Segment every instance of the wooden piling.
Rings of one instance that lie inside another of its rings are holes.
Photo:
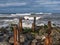
[[[51,28],[52,30],[51,21],[48,21],[48,28],[47,32],[48,36],[47,34],[46,38],[44,42],[44,45],[52,45],[52,39],[50,33],[51,35]]]
[[[20,30],[18,30],[18,41],[19,45],[20,45]]]
[[[17,31],[17,42],[18,40],[18,29]]]
[[[19,22],[20,32],[22,32],[22,18],[20,18]]]
[[[36,17],[34,17],[34,26],[36,22]]]
[[[22,18],[20,18],[19,20],[19,24],[18,28],[19,26],[18,31],[18,41],[19,45],[20,45],[20,32],[22,32]]]
[[[51,33],[52,26],[51,25],[51,21],[48,21],[48,35],[52,34]]]
[[[17,45],[17,31],[16,26],[13,27],[14,31],[14,45]]]
[[[51,23],[51,21],[48,21],[48,29],[51,29],[52,28]]]
[[[34,30],[35,26],[34,28],[34,23],[32,23],[32,32],[34,32],[35,28]]]
[[[17,30],[17,45],[20,45],[20,30]]]
[[[36,17],[34,17],[34,20],[32,24],[32,29],[33,33],[35,30],[36,24],[35,26],[36,22]]]
[[[44,45],[52,45],[52,38],[49,36],[47,36],[44,42]]]

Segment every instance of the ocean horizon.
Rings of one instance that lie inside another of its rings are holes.
[[[40,17],[37,21],[36,19],[36,24],[47,24],[48,21],[51,21],[52,23],[57,25],[60,26],[60,13],[37,13],[33,14],[29,13],[26,13],[22,14],[0,14],[0,24],[2,25],[9,24],[9,22],[11,22],[15,21],[17,24],[19,20],[19,17],[24,17],[28,16],[30,18],[35,16],[36,17]],[[33,19],[30,20],[26,21],[28,20],[24,20],[23,23],[28,23],[29,24],[33,22]]]

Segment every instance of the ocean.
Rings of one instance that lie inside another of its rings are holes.
[[[25,15],[30,17],[28,18],[33,17],[35,17],[33,16],[37,17],[41,16],[40,17],[37,21],[36,19],[36,25],[43,24],[47,24],[49,20],[50,22],[51,20],[52,24],[57,24],[55,25],[60,26],[60,13],[56,13],[48,14],[44,13],[46,14],[40,14],[30,15]],[[4,25],[5,27],[5,24],[9,24],[11,19],[12,21],[11,22],[13,22],[13,20],[15,20],[15,22],[15,23],[19,23],[18,22],[19,19],[18,18],[22,16],[23,15],[16,15],[16,17],[14,13],[14,16],[12,16],[9,14],[5,15],[7,14],[3,14],[1,15],[0,16],[1,17],[3,18],[0,18],[0,25]],[[33,23],[33,19],[31,20],[23,20],[23,23],[28,24],[32,24]],[[23,16],[25,16],[24,14]],[[16,21],[15,19],[17,19]],[[10,17],[9,18],[9,16],[10,16]]]

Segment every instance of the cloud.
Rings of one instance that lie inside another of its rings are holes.
[[[36,5],[34,5],[31,7],[38,8],[43,8],[49,10],[60,10],[60,1],[53,0],[55,1],[49,0],[37,0],[35,1]]]
[[[54,7],[56,8],[51,8],[51,10],[60,10],[60,7]]]
[[[0,4],[0,7],[4,7],[13,6],[23,6],[27,4],[28,3],[23,2],[19,3],[20,2],[15,2],[11,3],[6,3]]]
[[[44,5],[42,4],[47,5],[48,5],[52,4],[50,5],[55,4],[60,4],[60,1],[56,1],[46,0],[38,0],[34,2],[37,3],[41,5]]]
[[[0,7],[0,12],[6,12],[4,11],[11,12],[55,12],[55,10],[59,11],[60,9],[60,0],[16,0],[12,1],[14,0],[8,0],[10,1],[6,1],[5,3],[3,2],[4,3],[0,3]],[[4,7],[4,8],[1,8],[2,7]],[[7,7],[6,9],[5,7]],[[13,7],[12,8],[12,6],[13,6]],[[15,7],[16,6],[18,7]]]
[[[60,1],[48,1],[40,3],[41,4],[47,5],[52,4],[50,5],[56,4],[60,4]]]

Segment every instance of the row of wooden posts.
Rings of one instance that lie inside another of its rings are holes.
[[[14,31],[14,45],[21,45],[20,42],[20,32],[22,32],[22,18],[20,18],[19,21],[19,27],[18,25],[19,31],[16,27],[16,26],[13,27]],[[43,45],[52,45],[51,42],[50,36],[51,30],[51,21],[48,21],[48,28],[49,32],[48,30],[48,35],[45,40],[45,44]],[[35,27],[36,17],[34,17],[34,20],[32,24],[32,30],[34,33]],[[34,45],[34,44],[33,43],[33,45]]]

